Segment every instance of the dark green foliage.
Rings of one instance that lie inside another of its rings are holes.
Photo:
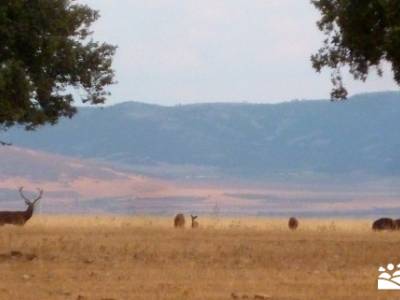
[[[320,11],[322,16],[318,23],[318,27],[326,36],[322,47],[311,58],[314,68],[319,72],[324,66],[333,69],[332,76],[332,81],[334,88],[331,94],[332,99],[343,99],[347,97],[347,92],[343,85],[340,69],[347,65],[350,72],[356,79],[365,81],[371,68],[376,68],[378,75],[382,74],[380,63],[385,60],[391,63],[395,81],[400,85],[400,0],[311,0],[315,7]]]
[[[76,111],[74,105],[74,98],[71,93],[72,88],[86,91],[82,101],[94,104],[103,103],[108,93],[104,90],[105,86],[112,84],[114,75],[111,65],[115,47],[104,43],[94,42],[91,38],[90,26],[99,16],[98,12],[91,9],[87,6],[78,4],[70,0],[1,0],[0,5],[0,125],[4,128],[17,124],[25,125],[27,129],[33,129],[37,126],[47,123],[54,124],[61,117],[72,117]]]

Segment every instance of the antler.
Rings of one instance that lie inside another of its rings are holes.
[[[37,189],[39,193],[39,194],[33,201],[33,203],[35,203],[40,199],[42,198],[43,194],[43,190],[38,188]]]
[[[20,196],[25,200],[25,202],[27,205],[34,204],[40,199],[41,199],[41,198],[43,194],[43,190],[39,189],[38,188],[39,193],[38,197],[37,197],[33,200],[28,199],[23,193],[23,188],[22,185],[19,189]]]
[[[29,199],[24,196],[23,192],[23,188],[22,185],[19,189],[19,193],[20,195],[24,200],[27,205],[29,205],[31,203]]]

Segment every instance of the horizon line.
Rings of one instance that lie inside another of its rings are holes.
[[[265,102],[265,100],[255,101],[251,100],[233,101],[229,100],[213,101],[195,102],[189,103],[178,102],[174,104],[160,104],[161,100],[152,100],[148,101],[144,100],[124,100],[113,103],[107,103],[94,105],[92,104],[76,104],[76,107],[81,108],[97,108],[110,107],[130,103],[135,103],[148,105],[152,106],[167,107],[192,106],[197,105],[223,104],[240,105],[246,104],[251,105],[277,105],[290,103],[295,102],[316,101],[314,102],[323,101],[331,102],[331,98],[295,98],[293,99],[283,100],[276,102]],[[346,98],[349,99],[359,96],[368,95],[389,94],[394,93],[400,93],[400,90],[386,90],[384,91],[364,92],[360,93],[356,93],[351,95]],[[339,100],[337,102],[344,102]]]

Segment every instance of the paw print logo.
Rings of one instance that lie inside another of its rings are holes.
[[[380,273],[378,277],[378,290],[400,290],[400,263],[396,266],[390,263],[386,267],[382,267],[382,266],[378,269],[379,273]]]

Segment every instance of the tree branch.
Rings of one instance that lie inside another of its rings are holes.
[[[0,140],[0,145],[3,146],[10,146],[13,144],[11,143],[5,142]]]

